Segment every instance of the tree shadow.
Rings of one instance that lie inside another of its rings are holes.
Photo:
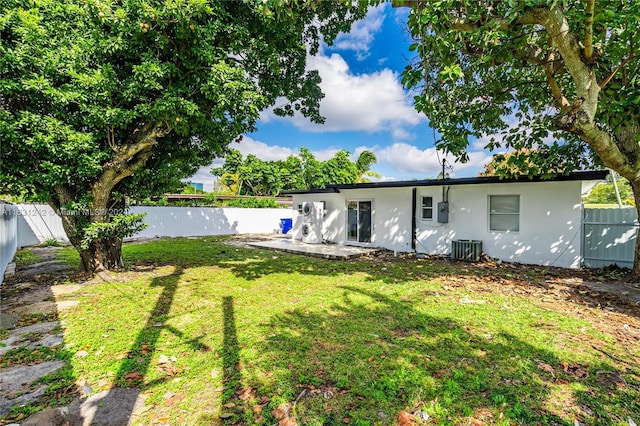
[[[14,275],[4,280],[0,287],[0,341],[0,423],[16,421],[48,406],[53,407],[68,404],[81,390],[74,384],[76,379],[73,369],[67,360],[73,356],[73,350],[69,349],[61,331],[60,316],[62,310],[73,306],[73,301],[65,300],[67,294],[74,292],[57,285],[72,271],[66,266],[55,263],[55,247],[26,249],[34,256],[33,264],[18,264]]]
[[[348,419],[367,424],[394,422],[400,411],[420,408],[428,412],[435,424],[456,424],[473,419],[489,423],[573,425],[573,419],[593,425],[614,424],[626,421],[626,415],[638,416],[640,408],[637,398],[640,389],[639,371],[623,371],[604,361],[587,365],[568,364],[549,350],[525,342],[507,332],[493,334],[455,320],[433,315],[409,302],[393,299],[376,291],[344,286],[342,301],[320,311],[297,309],[289,313],[274,316],[263,332],[271,336],[258,349],[266,354],[260,368],[273,373],[273,383],[289,383],[292,390],[304,388],[310,390],[297,404],[298,419],[303,424],[338,424]],[[292,402],[296,394],[291,390],[282,396]],[[259,393],[274,393],[273,389],[264,386]]]
[[[213,254],[207,263],[226,268],[235,275],[248,281],[254,281],[272,275],[292,273],[322,277],[337,277],[344,274],[365,274],[363,279],[368,282],[380,282],[391,285],[402,284],[415,281],[425,281],[452,277],[501,283],[494,288],[499,289],[501,285],[508,284],[526,291],[533,289],[544,290],[550,288],[548,281],[554,281],[554,285],[562,287],[565,300],[581,305],[593,308],[605,306],[618,312],[640,318],[640,306],[632,301],[611,293],[596,293],[579,284],[572,283],[576,278],[581,279],[588,275],[588,271],[519,264],[497,264],[489,262],[471,263],[437,257],[417,258],[410,255],[395,257],[386,251],[379,255],[340,261],[254,248],[249,248],[234,253],[232,249],[221,255]]]
[[[166,323],[184,269],[178,266],[171,274],[153,278],[150,287],[160,287],[162,290],[149,314],[146,322],[137,335],[133,344],[123,355],[123,359],[114,377],[115,387],[92,396],[85,401],[80,401],[76,405],[85,424],[110,425],[116,426],[129,424],[133,415],[145,405],[139,397],[142,390],[152,388],[172,379],[180,371],[174,360],[162,354],[157,361],[157,367],[161,376],[147,382],[146,377],[151,374],[152,359],[158,348],[158,343],[163,331],[167,331],[182,339],[185,337],[184,333]],[[211,351],[209,347],[201,342],[201,338],[197,337],[186,341],[193,350],[204,351]],[[77,407],[80,403],[83,407]]]
[[[234,308],[234,299],[230,296],[225,296],[222,301],[223,313],[223,345],[221,349],[223,372],[223,380],[225,387],[222,396],[222,404],[229,404],[240,389],[242,376],[240,370],[240,349],[237,337]]]

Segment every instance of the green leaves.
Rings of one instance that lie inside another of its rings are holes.
[[[334,157],[326,161],[318,161],[315,157],[307,148],[302,147],[299,156],[290,155],[285,161],[264,161],[251,154],[244,159],[239,151],[235,149],[230,149],[226,156],[224,165],[211,171],[215,175],[220,177],[220,182],[224,187],[221,192],[237,195],[253,195],[257,196],[276,195],[283,190],[323,188],[331,184],[347,184],[359,182],[366,180],[366,176],[376,176],[375,172],[369,172],[370,167],[378,160],[371,151],[363,151],[355,162],[351,161],[349,152],[345,150],[338,151]]]
[[[146,228],[149,224],[143,223],[143,219],[146,214],[131,214],[129,215],[118,215],[112,216],[111,221],[107,223],[101,222],[93,222],[87,225],[83,230],[83,237],[80,246],[81,249],[88,249],[91,244],[95,241],[100,240],[117,239],[121,240],[124,238],[132,236]]]
[[[366,9],[350,2],[297,2],[283,1],[248,2],[128,0],[78,2],[74,0],[5,0],[0,7],[0,125],[3,152],[0,170],[0,194],[36,194],[56,205],[85,202],[106,204],[123,195],[145,197],[178,187],[179,181],[224,153],[227,144],[253,129],[261,111],[282,99],[287,110],[298,112],[321,123],[319,73],[306,70],[307,52],[317,50],[321,39],[329,43],[341,32],[347,32],[352,22],[366,13]],[[108,216],[88,229],[92,238],[120,237],[131,223],[117,218],[110,222]]]
[[[417,93],[414,99],[416,109],[426,115],[441,137],[436,143],[439,148],[465,159],[469,141],[489,135],[494,135],[487,147],[494,149],[512,149],[546,154],[529,159],[541,162],[535,167],[520,167],[519,171],[546,175],[573,167],[584,167],[597,145],[600,153],[621,149],[626,159],[617,158],[615,164],[633,163],[638,156],[638,147],[623,141],[640,126],[640,113],[636,104],[640,90],[640,57],[632,51],[640,42],[640,7],[637,2],[596,1],[596,23],[593,27],[593,37],[597,52],[597,62],[582,67],[568,64],[567,50],[560,52],[556,33],[549,33],[551,10],[567,20],[569,32],[563,34],[564,42],[571,46],[578,61],[582,54],[580,46],[585,26],[584,4],[526,0],[509,0],[487,4],[469,1],[457,2],[448,1],[423,2],[411,11],[408,24],[415,41],[409,48],[419,56],[402,74],[402,83]],[[577,122],[562,115],[578,113],[568,111],[552,93],[551,84],[555,85],[567,103],[571,104],[581,98],[596,96],[583,102],[585,109],[597,104],[597,110],[584,112],[590,126],[609,132],[618,143],[618,148],[605,149],[583,130],[566,128],[566,122]],[[599,93],[587,89],[595,85],[605,86]],[[558,160],[557,168],[546,158]],[[557,125],[560,121],[565,123],[564,127]]]

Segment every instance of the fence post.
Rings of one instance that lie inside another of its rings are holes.
[[[18,210],[15,205],[3,202],[0,201],[0,285],[4,279],[4,275],[8,265],[15,255],[17,248],[17,220]]]

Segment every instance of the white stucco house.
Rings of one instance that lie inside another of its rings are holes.
[[[576,268],[581,266],[582,216],[581,195],[606,177],[607,171],[583,171],[547,180],[523,178],[501,180],[495,177],[485,177],[367,183],[331,186],[326,188],[282,192],[293,196],[293,221],[292,238],[307,243],[320,243],[325,242],[348,245],[379,247],[400,252],[413,252],[448,256],[454,249],[454,257],[460,257],[459,249],[468,254],[479,249],[479,243],[483,253],[493,258],[522,263]]]

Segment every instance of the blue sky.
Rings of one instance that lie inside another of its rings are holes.
[[[321,87],[325,95],[321,103],[321,113],[326,119],[325,125],[315,125],[302,116],[287,118],[277,117],[269,111],[264,111],[257,125],[258,131],[245,135],[241,143],[231,145],[246,155],[253,154],[265,160],[285,159],[288,155],[297,154],[302,146],[309,148],[321,161],[330,158],[341,148],[350,151],[354,160],[365,149],[376,153],[379,162],[371,168],[381,174],[383,180],[422,179],[436,177],[440,170],[439,159],[433,144],[433,133],[425,116],[417,113],[412,104],[412,96],[401,85],[401,72],[408,63],[411,53],[408,49],[411,40],[405,26],[409,8],[392,8],[388,2],[369,10],[366,18],[354,24],[349,34],[341,34],[332,46],[324,46],[316,56],[309,56],[307,68],[318,70],[322,79]],[[470,160],[467,164],[455,163],[453,158],[447,158],[453,165],[452,175],[456,177],[475,176],[490,159],[490,154],[481,149],[486,142],[484,138],[470,145]],[[202,168],[191,180],[205,183],[205,190],[211,191],[214,179],[210,172],[211,168],[220,165],[224,160],[218,159],[210,166]]]

